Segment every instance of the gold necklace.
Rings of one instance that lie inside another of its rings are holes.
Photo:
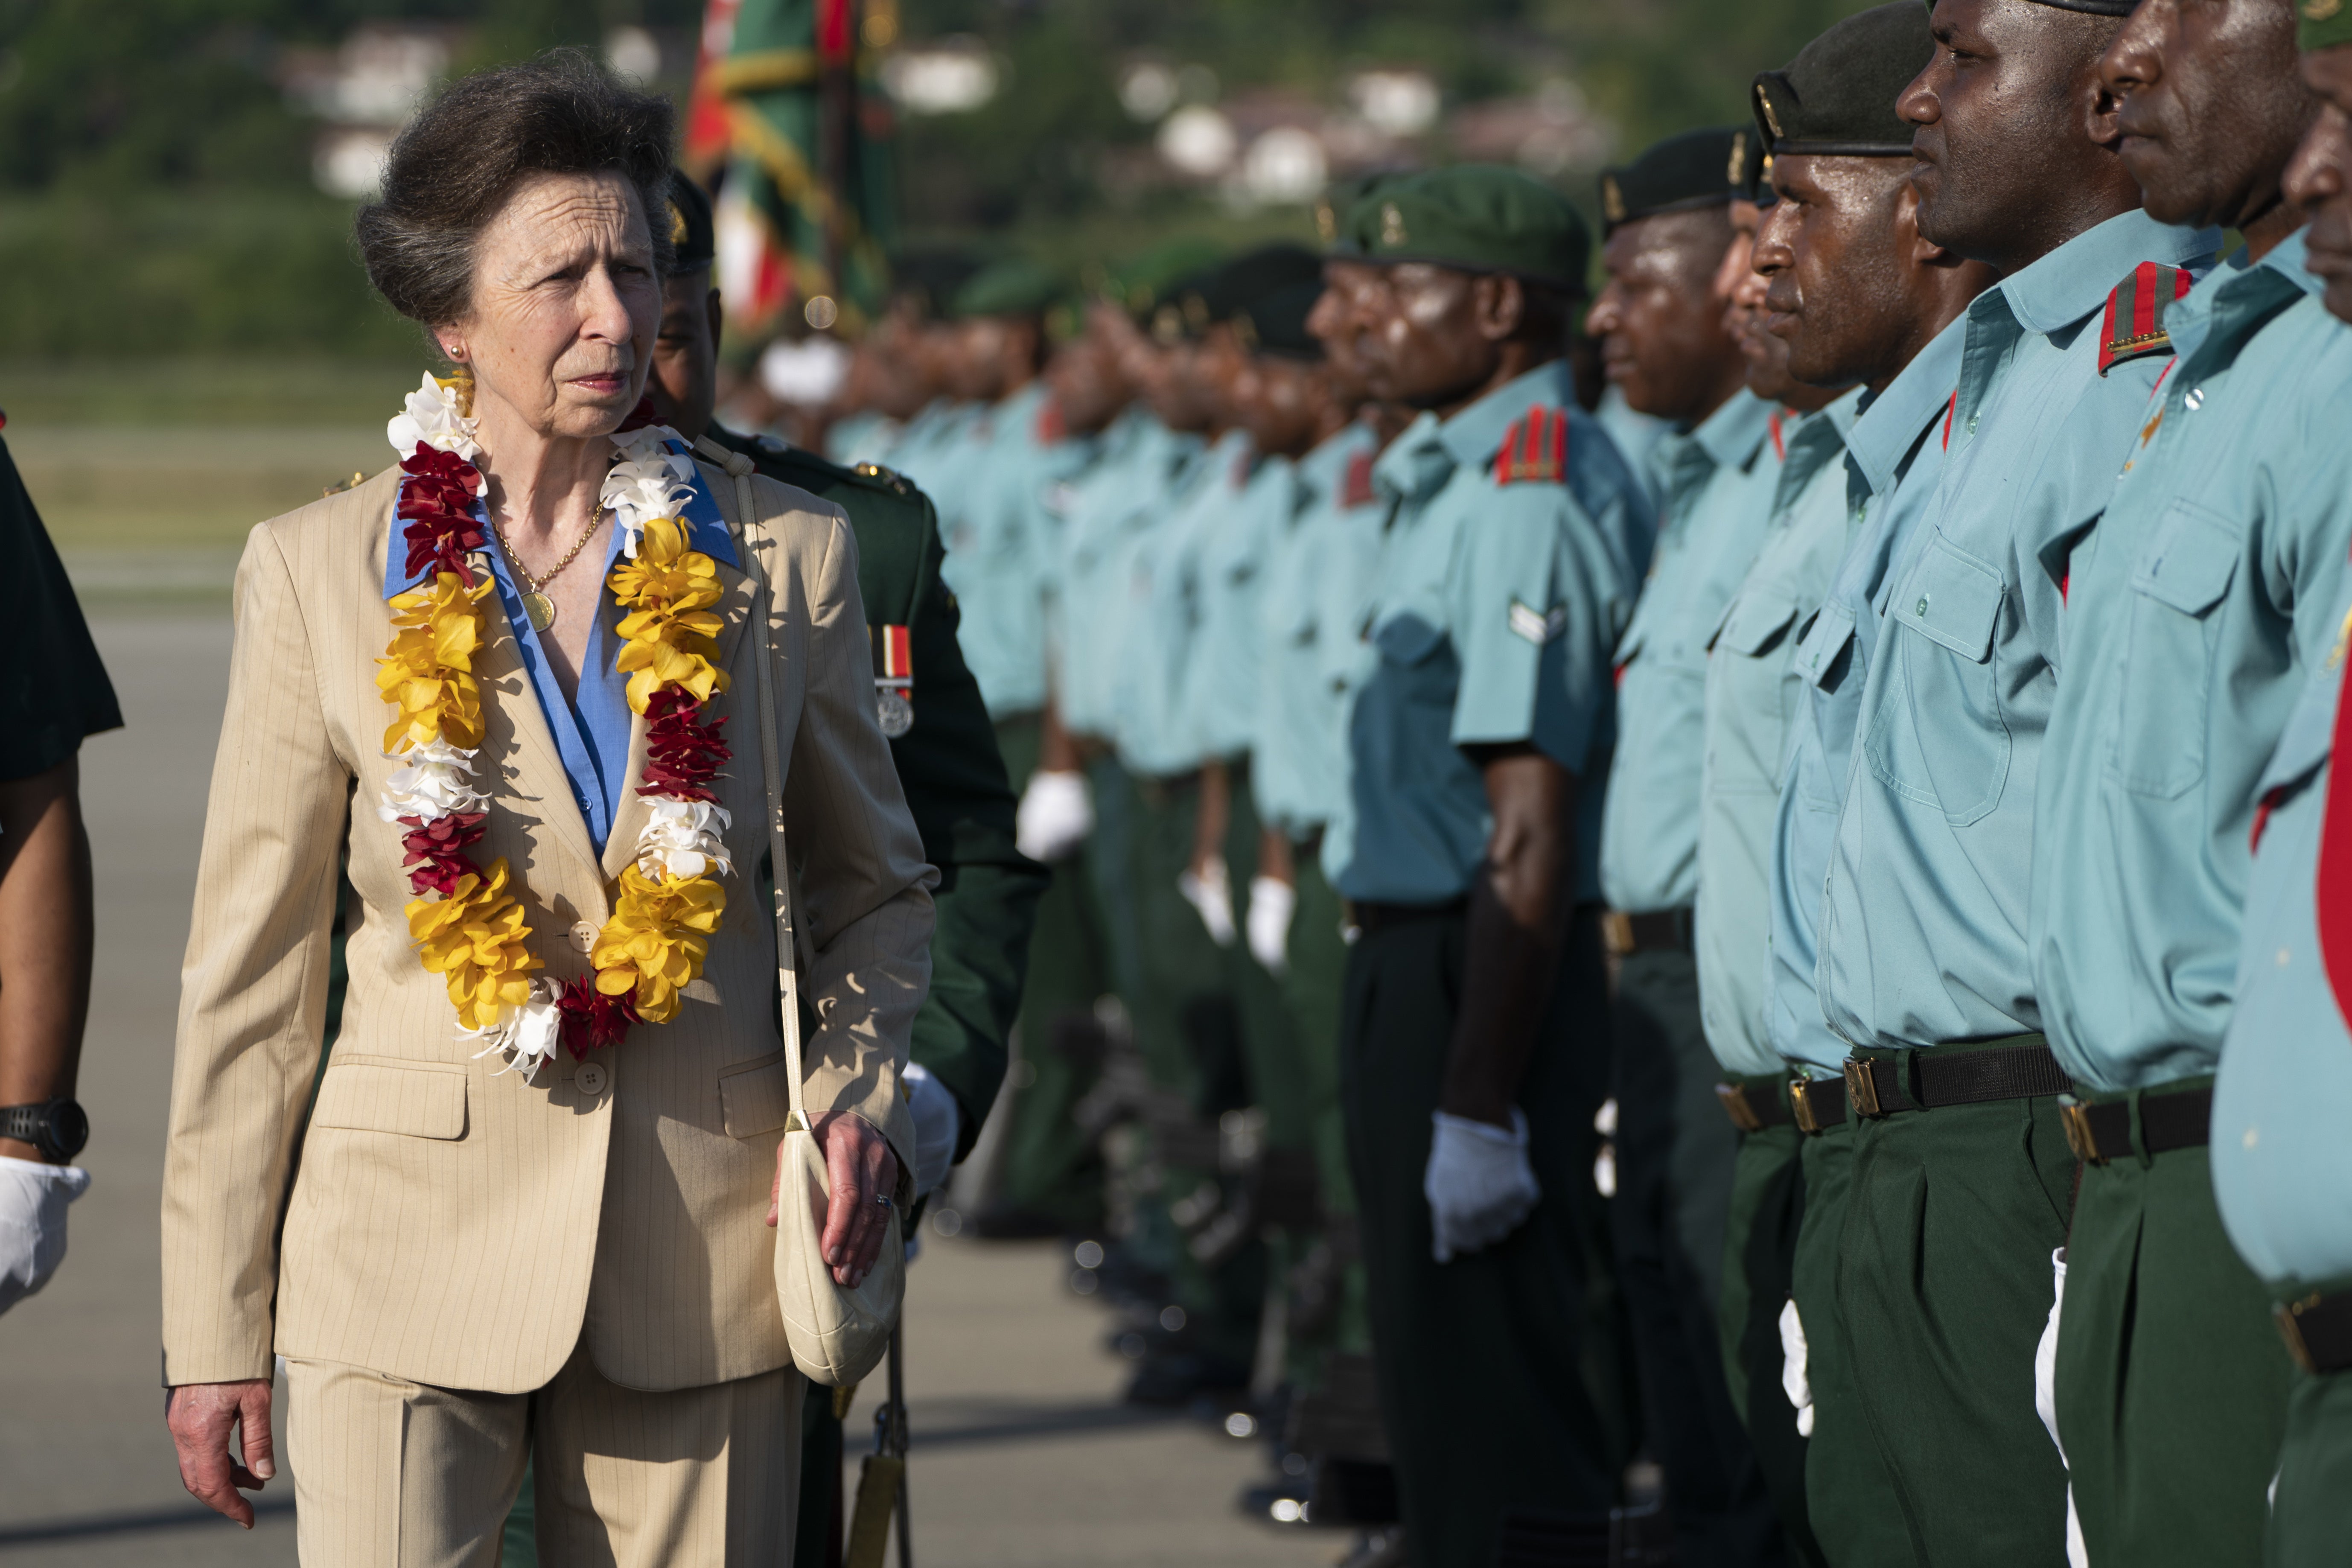
[[[543,591],[543,585],[562,572],[580,553],[603,520],[604,509],[600,507],[566,554],[542,576],[534,576],[523,564],[493,521],[489,526],[512,570],[528,584],[520,598],[530,624],[535,631],[544,633],[553,625],[557,611],[551,599]]]

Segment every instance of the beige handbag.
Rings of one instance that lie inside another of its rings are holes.
[[[756,695],[774,879],[781,1023],[788,1068],[789,1113],[781,1151],[782,1177],[773,1268],[779,1305],[794,1365],[813,1382],[835,1387],[852,1385],[871,1372],[886,1352],[900,1309],[904,1285],[904,1245],[899,1211],[893,1204],[875,1265],[857,1287],[836,1283],[820,1248],[829,1199],[829,1175],[824,1153],[807,1119],[803,1098],[803,1071],[795,944],[780,784],[782,775],[771,683],[775,657],[767,564],[760,562],[753,571],[753,616],[762,638]],[[696,446],[707,458],[724,463],[736,483],[740,541],[748,542],[756,525],[749,460],[704,438]],[[761,529],[761,544],[774,548]]]

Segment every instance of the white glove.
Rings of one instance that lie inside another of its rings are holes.
[[[1091,834],[1097,825],[1088,781],[1080,772],[1038,772],[1033,774],[1019,804],[1016,816],[1016,847],[1023,855],[1040,862],[1053,862],[1071,855]]]
[[[89,1188],[90,1178],[87,1170],[0,1156],[0,1314],[43,1288],[60,1264],[67,1251],[67,1207]]]
[[[1784,1305],[1778,1321],[1784,1356],[1782,1384],[1785,1394],[1796,1412],[1796,1428],[1801,1436],[1810,1437],[1813,1431],[1815,1416],[1809,1379],[1809,1348],[1797,1305],[1792,1297]]]
[[[2055,1363],[2067,1268],[2066,1252],[2063,1247],[2053,1251],[2052,1259],[2053,1273],[2053,1301],[2043,1333],[2037,1344],[2034,1363],[2036,1411],[2059,1452],[2062,1463],[2065,1463],[2063,1446],[2059,1435],[2055,1400]],[[2067,1487],[2067,1552],[2070,1568],[2089,1568],[2089,1554],[2084,1542],[2070,1477]]]
[[[1231,947],[1237,934],[1227,866],[1221,857],[1211,857],[1198,875],[1187,868],[1178,879],[1179,893],[1196,910],[1213,942],[1220,947]]]
[[[1431,1205],[1435,1261],[1445,1262],[1498,1242],[1518,1226],[1535,1207],[1541,1194],[1528,1156],[1528,1123],[1522,1111],[1513,1107],[1511,1130],[1440,1111],[1433,1113],[1434,1134],[1424,1178],[1424,1194]]]
[[[961,1132],[961,1110],[953,1095],[920,1064],[909,1062],[902,1072],[916,1136],[914,1180],[918,1198],[944,1184],[950,1171]]]
[[[1258,876],[1251,882],[1246,923],[1249,950],[1261,966],[1278,977],[1286,972],[1286,935],[1296,911],[1297,895],[1293,886],[1276,878]]]

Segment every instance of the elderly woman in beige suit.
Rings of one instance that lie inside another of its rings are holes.
[[[789,1558],[801,1397],[772,1278],[779,1143],[789,1112],[778,998],[803,1021],[805,1102],[831,1176],[822,1253],[845,1286],[872,1268],[913,1145],[898,1076],[927,978],[932,881],[876,718],[852,532],[836,509],[787,487],[709,467],[637,414],[661,309],[670,110],[562,54],[458,82],[399,138],[358,235],[372,278],[392,304],[424,325],[459,374],[422,385],[390,427],[399,467],[253,531],[237,579],[236,648],[184,979],[163,1205],[163,1331],[169,1422],[188,1489],[241,1524],[273,1468],[269,1417],[273,1353],[286,1359],[301,1552],[307,1563],[488,1564],[529,1457],[548,1561],[772,1563]],[[348,858],[349,986],[332,1056],[319,1062],[338,864]]]

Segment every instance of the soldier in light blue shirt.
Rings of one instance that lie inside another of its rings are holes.
[[[1676,1535],[1709,1560],[1751,1562],[1775,1531],[1771,1501],[1727,1388],[1714,1324],[1737,1135],[1712,1093],[1718,1075],[1701,1022],[1692,939],[1702,766],[1701,721],[1708,642],[1765,530],[1783,449],[1774,437],[1775,404],[1747,387],[1748,361],[1726,315],[1748,245],[1728,219],[1736,182],[1747,174],[1751,132],[1726,128],[1675,135],[1602,176],[1607,281],[1588,319],[1611,378],[1634,410],[1672,423],[1650,451],[1648,469],[1663,503],[1648,576],[1615,656],[1620,688],[1619,732],[1605,792],[1599,878],[1612,911],[1605,929],[1619,957],[1613,1008],[1616,1186],[1611,1229]]]
[[[2168,227],[2137,211],[2139,192],[2105,142],[2096,64],[2128,7],[2125,0],[2073,0],[2069,5],[1939,0],[1930,20],[1939,48],[1898,103],[1914,126],[1921,234],[2002,274],[1968,310],[1948,450],[1929,509],[1909,531],[1854,635],[1873,645],[1820,921],[1817,978],[1824,1017],[1853,1050],[1847,1071],[1856,1152],[1841,1237],[1835,1301],[1852,1345],[1873,1347],[1859,1396],[1916,1555],[1925,1562],[2045,1559],[2065,1539],[2065,1477],[2025,1394],[2053,1296],[2043,1269],[2063,1237],[2074,1174],[2055,1098],[2068,1084],[2041,1035],[2026,941],[2037,765],[2055,683],[2061,594],[2040,563],[2043,545],[2098,512],[2146,417],[2160,365],[2143,358],[2101,366],[2107,299],[2146,262],[2177,269],[2212,253],[2219,233]]]
[[[2331,607],[2337,629],[2325,655],[2315,662],[2267,769],[2255,785],[2254,856],[2246,887],[2244,933],[2233,1011],[2215,1080],[2210,1158],[2219,1207],[2232,1245],[2277,1300],[2276,1317],[2296,1363],[2268,1523],[2265,1557],[2280,1568],[2317,1568],[2340,1561],[2352,1531],[2352,1144],[2343,1133],[2352,1098],[2352,866],[2342,850],[2352,838],[2352,789],[2334,772],[2334,748],[2348,731],[2344,694],[2352,593],[2340,593]],[[2289,169],[2285,195],[2308,211],[2307,264],[2327,280],[2326,305],[2337,318],[2352,321],[2352,13],[2306,8],[2302,17],[2303,78],[2326,102]]]
[[[2189,1565],[2258,1563],[2291,1366],[2267,1317],[2264,1288],[2230,1249],[2213,1198],[2207,1152],[2211,1083],[2233,994],[2257,781],[2309,672],[2330,655],[2352,526],[2352,451],[2340,438],[2341,412],[2352,404],[2352,335],[2326,313],[2303,259],[2302,210],[2280,193],[2288,159],[2318,105],[2296,77],[2292,13],[2245,0],[2227,47],[2148,13],[2135,15],[2102,63],[2151,216],[2241,229],[2247,247],[2176,301],[2170,279],[2151,268],[2114,296],[2106,363],[2142,353],[2170,363],[2103,514],[2050,544],[2042,561],[2067,585],[2060,678],[2038,783],[2030,931],[2040,1018],[2079,1100],[2065,1114],[2082,1169],[2066,1243],[2063,1310],[2055,1341],[2054,1407],[2082,1537],[2093,1560]]]
[[[1565,199],[1517,172],[1468,164],[1399,180],[1356,204],[1346,226],[1382,286],[1356,294],[1352,320],[1374,395],[1423,410],[1381,458],[1374,474],[1391,510],[1367,633],[1349,670],[1348,784],[1323,843],[1323,863],[1362,931],[1349,958],[1341,1092],[1371,1299],[1381,1396],[1412,1553],[1428,1563],[1489,1563],[1513,1526],[1605,1532],[1618,1466],[1583,1372],[1585,1250],[1603,1246],[1590,1171],[1606,1064],[1596,910],[1597,780],[1613,725],[1608,657],[1645,562],[1647,498],[1598,426],[1573,406],[1559,354],[1588,252],[1581,223]],[[1475,1420],[1461,1420],[1463,1388],[1480,1389]]]

